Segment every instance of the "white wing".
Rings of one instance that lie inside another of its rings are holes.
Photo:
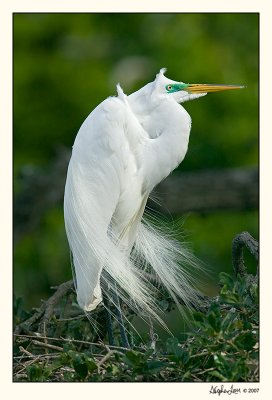
[[[65,190],[64,203],[64,212],[66,229],[70,247],[72,252],[78,300],[79,304],[83,309],[90,310],[94,309],[102,300],[101,290],[99,281],[103,267],[109,267],[108,256],[113,257],[112,243],[121,243],[129,253],[136,236],[135,222],[141,219],[147,197],[142,191],[142,184],[139,178],[138,169],[140,153],[136,151],[145,137],[139,133],[140,128],[136,120],[132,122],[128,117],[129,110],[124,97],[120,98],[109,98],[102,103],[90,114],[81,127],[74,143],[72,155],[69,165]],[[117,253],[116,256],[120,261],[121,255]],[[112,269],[118,268],[115,264]],[[112,270],[111,275],[115,278]]]

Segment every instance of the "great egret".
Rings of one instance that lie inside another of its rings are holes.
[[[170,293],[178,304],[179,300],[188,305],[197,302],[197,294],[189,271],[185,267],[197,267],[192,256],[181,244],[149,223],[142,219],[148,197],[155,186],[170,174],[183,160],[187,151],[192,119],[180,103],[204,96],[209,92],[242,88],[242,86],[228,85],[188,84],[171,80],[164,76],[166,69],[161,69],[153,82],[149,83],[139,90],[127,96],[117,84],[117,97],[109,97],[95,108],[85,120],[76,136],[68,169],[64,200],[64,211],[66,232],[71,250],[78,304],[85,311],[93,311],[102,301],[104,295],[104,304],[114,303],[119,313],[119,322],[121,317],[118,297],[147,321],[150,317],[165,325],[158,313],[158,307],[155,300],[156,285],[150,281],[148,273],[151,269],[161,283]]]

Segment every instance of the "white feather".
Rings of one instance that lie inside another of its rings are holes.
[[[128,305],[145,319],[154,318],[166,327],[159,315],[159,310],[156,304],[156,287],[146,279],[144,272],[147,267],[152,269],[177,302],[181,299],[187,306],[196,302],[197,296],[188,268],[198,268],[194,259],[179,243],[142,219],[147,199],[152,189],[180,163],[186,154],[191,124],[191,119],[185,110],[179,105],[174,97],[164,95],[163,90],[168,80],[161,70],[153,84],[149,84],[134,94],[126,96],[118,84],[118,97],[109,98],[100,104],[87,118],[80,129],[75,141],[68,169],[64,200],[64,208],[65,224],[73,261],[78,303],[86,311],[94,310],[103,299],[103,294],[116,284],[118,294]]]

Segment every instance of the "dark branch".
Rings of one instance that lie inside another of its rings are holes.
[[[246,247],[255,258],[258,263],[259,256],[259,245],[257,241],[247,232],[243,232],[237,235],[236,235],[232,242],[232,260],[234,272],[236,276],[238,275],[245,276],[247,272],[244,262],[243,253],[243,248]]]
[[[256,209],[258,205],[258,168],[242,168],[236,169],[213,171],[203,171],[176,173],[170,176],[155,189],[156,196],[162,205],[161,212],[168,211],[172,214],[182,214],[188,212],[208,212],[216,210],[239,210]],[[14,237],[15,241],[19,240],[23,235],[35,229],[40,222],[43,216],[49,209],[62,204],[68,163],[70,156],[70,151],[63,147],[60,152],[55,162],[45,170],[27,167],[22,170],[18,183],[20,190],[15,197],[14,206]],[[159,206],[152,204],[153,209]]]
[[[218,210],[241,210],[254,209],[258,208],[258,168],[236,168],[236,169],[188,172],[178,174],[174,174],[161,183],[155,190],[163,207],[169,210],[171,214],[178,214],[192,211],[203,212]]]
[[[69,291],[73,289],[74,285],[73,280],[71,280],[61,284],[57,287],[55,292],[47,301],[42,303],[41,307],[35,311],[35,312],[31,317],[24,321],[20,324],[16,326],[15,331],[18,334],[22,332],[30,333],[34,324],[39,323],[39,331],[45,330],[48,323],[54,314],[55,308],[60,302],[68,293]]]
[[[46,325],[50,320],[54,313],[54,309],[55,307],[60,301],[64,296],[66,296],[69,291],[74,288],[74,284],[73,279],[69,281],[65,282],[58,286],[56,291],[47,301],[45,307],[44,315],[42,319],[42,323]]]

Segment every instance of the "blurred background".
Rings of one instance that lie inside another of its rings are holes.
[[[156,189],[156,197],[163,199],[161,211],[170,222],[182,220],[182,232],[196,255],[209,268],[211,277],[205,288],[210,296],[218,292],[218,274],[222,271],[231,272],[231,241],[236,234],[245,230],[258,239],[258,69],[258,14],[201,14],[45,14],[14,14],[14,246],[14,291],[16,296],[22,297],[27,308],[36,307],[53,292],[49,288],[71,279],[70,258],[64,227],[62,203],[66,172],[70,151],[79,127],[93,108],[106,98],[116,93],[115,85],[119,82],[127,95],[153,80],[161,67],[167,67],[166,76],[174,80],[193,83],[218,83],[247,85],[245,90],[211,94],[201,99],[183,104],[193,120],[188,154],[176,172]],[[254,262],[248,257],[249,270],[254,270]]]

